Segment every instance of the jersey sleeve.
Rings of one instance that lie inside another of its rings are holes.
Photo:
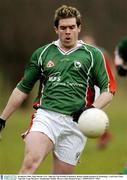
[[[29,62],[25,70],[24,75],[20,82],[17,84],[17,88],[23,92],[25,93],[29,93],[32,89],[37,80],[40,79],[41,73],[41,69],[38,64],[38,53],[36,50],[31,57]]]
[[[96,50],[96,52],[94,52],[93,63],[94,61],[93,66],[93,77],[96,77],[95,82],[95,83],[100,89],[101,94],[103,92],[111,92],[113,95],[116,91],[116,83],[111,70],[107,61],[104,55],[100,50]]]

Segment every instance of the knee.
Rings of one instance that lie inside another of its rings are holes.
[[[40,160],[39,156],[34,155],[30,153],[29,153],[27,154],[26,154],[23,164],[21,172],[23,174],[30,174],[34,173],[37,168],[39,165],[41,161],[41,158]]]
[[[26,165],[29,167],[36,165],[34,164],[39,164],[40,162],[40,157],[39,156],[35,154],[30,153],[28,154],[26,160],[27,158],[26,163]]]

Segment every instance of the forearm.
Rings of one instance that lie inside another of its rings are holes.
[[[103,93],[99,95],[97,99],[94,101],[93,105],[94,107],[102,109],[103,108],[109,104],[112,100],[113,98],[113,94],[109,92],[103,92]]]
[[[15,88],[12,93],[5,108],[2,113],[0,117],[5,120],[7,120],[11,115],[23,102],[27,97],[28,95],[20,91],[19,89]]]

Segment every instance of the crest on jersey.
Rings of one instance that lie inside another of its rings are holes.
[[[74,64],[75,68],[78,69],[82,66],[81,65],[80,61],[75,61]]]
[[[53,61],[51,59],[49,62],[48,60],[47,67],[54,67],[55,65]]]
[[[77,152],[75,158],[75,160],[78,160],[80,156],[80,152]]]

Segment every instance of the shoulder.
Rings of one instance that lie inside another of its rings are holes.
[[[47,50],[53,46],[55,45],[52,43],[48,43],[50,44],[47,44],[43,46],[36,49],[33,53],[35,56],[35,53],[38,57],[39,56],[45,52]]]
[[[91,55],[95,57],[96,56],[103,56],[103,52],[102,51],[99,47],[85,43],[82,44],[82,45],[84,49],[90,53]]]
[[[84,42],[81,40],[80,43],[81,43],[83,48],[91,52],[97,52],[101,51],[98,47]]]

